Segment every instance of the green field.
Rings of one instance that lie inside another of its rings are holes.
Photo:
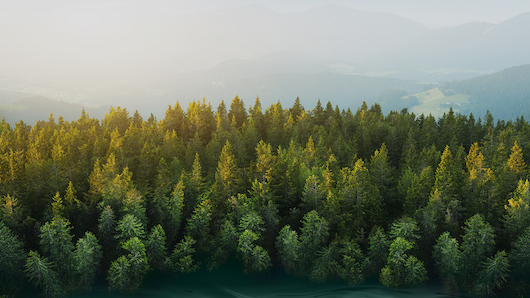
[[[439,117],[443,116],[443,114],[448,112],[452,105],[454,111],[458,112],[460,107],[469,103],[469,96],[462,94],[456,94],[448,97],[444,96],[438,88],[428,90],[412,95],[418,98],[419,104],[409,109],[409,110],[417,115],[422,114],[428,115],[431,114],[435,117]]]

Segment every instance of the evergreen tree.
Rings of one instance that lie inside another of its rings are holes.
[[[340,178],[338,184],[339,194],[339,201],[342,207],[343,220],[340,224],[342,235],[350,235],[352,232],[362,236],[372,226],[378,223],[383,215],[383,204],[382,199],[377,188],[372,184],[371,177],[368,171],[364,166],[363,160],[359,158],[352,169],[346,168],[342,169]],[[354,227],[353,231],[350,227]]]
[[[300,245],[301,249],[300,254],[301,258],[302,270],[307,272],[311,269],[319,251],[319,250],[323,248],[328,240],[329,232],[329,225],[326,219],[319,216],[317,212],[313,210],[307,213],[303,218],[300,239]]]
[[[145,232],[144,227],[139,219],[135,215],[131,214],[126,214],[118,223],[116,229],[116,234],[115,238],[121,242],[125,242],[132,238],[136,238],[143,239],[145,236]]]
[[[11,230],[0,221],[0,293],[7,293],[11,292],[16,293],[16,284],[23,275],[22,272],[26,255],[23,249],[23,245],[18,236],[14,234]]]
[[[193,254],[195,253],[195,249],[193,247],[197,242],[190,236],[186,235],[176,246],[171,256],[171,267],[173,271],[178,272],[185,273],[189,273],[195,271],[198,267],[198,265],[193,258]]]
[[[64,295],[65,291],[61,283],[59,278],[56,273],[53,269],[53,263],[48,261],[45,257],[41,257],[39,253],[35,251],[30,251],[27,258],[25,268],[26,266],[26,276],[28,276],[30,281],[34,286],[42,289],[42,293],[44,297],[59,297]]]
[[[134,292],[142,283],[145,275],[149,268],[145,245],[142,242],[138,237],[132,237],[121,244],[123,249],[129,252],[127,255],[122,255],[112,263],[108,273],[109,289],[112,290],[117,290],[123,292]]]
[[[465,221],[463,240],[461,247],[462,251],[462,257],[461,278],[466,288],[472,289],[476,282],[476,278],[480,271],[480,267],[476,265],[484,263],[492,253],[494,248],[494,236],[493,229],[484,219],[482,215],[477,214]]]
[[[74,246],[72,242],[73,237],[70,232],[72,228],[68,220],[60,217],[55,217],[52,221],[45,224],[40,228],[40,246],[42,249],[43,253],[54,265],[59,278],[69,292],[74,285],[75,271],[75,263]]]
[[[520,180],[517,188],[514,193],[513,198],[508,200],[508,204],[504,206],[507,214],[504,216],[505,220],[505,224],[506,230],[511,239],[515,239],[518,234],[525,229],[530,226],[530,184],[528,180],[524,181]]]
[[[281,265],[282,265],[289,274],[299,274],[301,257],[300,253],[301,251],[300,243],[298,235],[295,230],[294,232],[289,225],[285,225],[281,230],[279,234],[276,239],[276,245]]]
[[[458,282],[460,274],[461,258],[461,253],[458,242],[455,238],[451,238],[449,232],[444,232],[438,239],[436,245],[434,246],[433,257],[435,261],[435,264],[444,283],[444,288],[450,293],[455,295],[458,291]]]
[[[232,151],[232,146],[227,140],[219,157],[219,160],[216,175],[215,173],[216,193],[219,198],[215,200],[214,206],[222,211],[225,210],[225,201],[238,193],[238,180],[236,160],[234,155]]]
[[[77,280],[77,288],[83,290],[89,290],[94,282],[96,275],[99,271],[99,267],[102,256],[101,246],[99,245],[98,240],[92,233],[86,232],[84,237],[79,239],[77,242],[74,254],[75,262],[75,267],[78,275]]]
[[[151,268],[160,271],[164,271],[166,264],[166,235],[161,225],[157,225],[151,229],[151,231],[147,238],[145,246],[149,264]]]

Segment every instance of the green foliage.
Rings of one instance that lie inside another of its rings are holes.
[[[73,237],[70,233],[72,228],[68,220],[60,217],[56,217],[50,222],[48,222],[40,228],[40,239],[41,237],[40,246],[44,254],[55,266],[55,270],[63,283],[68,287],[73,285],[75,274],[75,263],[74,246],[72,242]]]
[[[427,273],[423,263],[414,256],[405,254],[406,252],[413,248],[414,244],[401,237],[397,237],[392,243],[389,248],[389,252],[387,260],[387,264],[382,270],[380,276],[380,280],[382,284],[388,287],[402,287],[420,284],[426,281],[427,277]]]
[[[166,200],[166,206],[168,214],[167,215],[165,221],[163,221],[163,225],[165,226],[168,233],[170,239],[174,239],[180,228],[182,217],[182,212],[184,205],[183,201],[184,199],[184,185],[181,179],[175,186],[173,191],[170,196]]]
[[[75,262],[75,267],[78,274],[77,280],[78,284],[77,287],[82,290],[89,290],[93,283],[97,274],[102,256],[102,251],[97,239],[92,233],[86,232],[84,237],[79,239],[77,242],[74,254]]]
[[[123,213],[135,216],[143,225],[147,225],[146,210],[144,204],[144,200],[142,194],[135,189],[131,189],[127,191],[122,201],[123,208],[122,209]]]
[[[205,250],[207,245],[209,242],[208,236],[210,232],[211,212],[212,207],[208,198],[199,204],[195,209],[192,214],[190,218],[188,218],[187,224],[185,229],[187,234],[198,242],[197,244],[199,248]]]
[[[59,297],[64,295],[65,291],[56,272],[53,269],[53,263],[48,261],[47,258],[42,258],[37,251],[30,251],[27,258],[25,268],[26,275],[31,283],[36,287],[41,288],[43,296],[48,297]]]
[[[455,238],[451,238],[449,232],[444,232],[438,239],[436,245],[434,246],[433,257],[435,261],[435,264],[444,283],[446,289],[449,293],[453,293],[457,292],[456,286],[460,274],[459,270],[461,265],[461,252],[459,249],[459,244]]]
[[[461,245],[462,253],[462,276],[464,276],[465,283],[469,285],[474,283],[474,277],[477,275],[480,268],[477,264],[482,264],[493,251],[494,247],[494,233],[493,229],[484,219],[482,215],[477,214],[465,221],[463,240]]]
[[[327,195],[325,190],[320,184],[317,178],[313,175],[311,175],[306,180],[303,192],[302,201],[302,207],[304,211],[308,212],[314,210],[321,213],[324,209],[324,204],[326,196]]]
[[[6,292],[10,288],[19,280],[22,275],[22,270],[26,256],[23,248],[23,244],[15,234],[6,226],[0,221],[0,292]]]
[[[489,257],[485,262],[483,262],[481,267],[483,268],[479,275],[479,281],[478,285],[474,289],[475,294],[483,295],[493,296],[493,289],[500,289],[506,282],[509,275],[509,264],[507,254],[505,251],[498,251],[493,257]]]
[[[118,223],[116,230],[117,234],[115,235],[115,239],[117,239],[121,242],[125,242],[132,238],[136,237],[142,239],[143,239],[145,235],[145,231],[143,226],[139,219],[135,215],[131,214],[126,214]]]
[[[241,231],[248,230],[258,233],[262,232],[266,229],[262,226],[264,222],[262,218],[254,211],[250,211],[250,212],[242,217],[240,221],[239,227]]]
[[[302,259],[302,266],[308,271],[317,256],[318,251],[323,248],[328,240],[329,232],[329,226],[327,220],[324,218],[319,216],[317,212],[313,210],[307,213],[303,218],[300,239],[300,255]]]
[[[512,242],[512,249],[509,253],[509,259],[513,269],[512,269],[515,274],[517,278],[530,279],[530,277],[527,273],[530,269],[530,226],[524,230],[514,242]]]
[[[256,273],[264,271],[268,269],[272,266],[270,257],[267,251],[260,246],[252,243],[259,239],[259,235],[254,232],[250,230],[244,230],[239,237],[238,242],[237,251],[241,254],[243,261],[244,265],[244,269],[246,273]]]
[[[52,209],[52,213],[54,217],[65,217],[66,213],[66,207],[65,207],[62,199],[59,194],[59,192],[58,191],[54,197],[53,196]]]
[[[526,181],[520,180],[517,188],[514,193],[512,198],[508,200],[508,205],[503,206],[506,210],[505,221],[506,230],[511,237],[510,238],[514,239],[516,235],[526,228],[530,226],[530,183],[527,179]]]
[[[420,174],[421,175],[413,174],[410,180],[410,185],[404,192],[405,196],[404,203],[404,209],[405,213],[409,215],[413,215],[417,209],[424,207],[428,204],[429,200],[429,196],[434,182],[434,177],[432,169],[429,165],[428,167],[423,168]]]
[[[368,264],[368,259],[364,255],[358,243],[356,243],[350,240],[351,241],[346,242],[340,252],[342,255],[342,266],[339,270],[339,276],[343,279],[350,285],[354,285],[363,282],[365,278],[365,269]]]
[[[108,275],[109,289],[113,291],[116,290],[122,292],[134,292],[142,283],[145,275],[149,269],[149,265],[146,253],[146,249],[144,245],[138,237],[133,237],[121,244],[123,249],[129,252],[127,255],[120,256],[117,260],[113,261],[109,269]]]
[[[6,224],[9,228],[14,229],[18,228],[21,224],[23,220],[23,214],[19,200],[15,197],[8,194],[0,198],[0,221]]]
[[[287,272],[291,274],[297,274],[300,269],[300,255],[301,245],[296,232],[292,230],[290,226],[286,224],[281,230],[279,234],[276,239],[276,245],[281,263]]]
[[[101,122],[83,113],[79,121],[67,122],[52,117],[33,126],[20,123],[12,127],[0,123],[0,220],[11,232],[2,227],[1,283],[5,285],[14,280],[21,247],[41,251],[43,257],[32,254],[32,268],[47,268],[50,279],[33,271],[33,280],[50,296],[90,288],[99,265],[105,269],[111,288],[123,291],[134,290],[141,282],[146,266],[161,271],[168,267],[177,272],[190,272],[197,268],[196,260],[209,260],[209,268],[219,267],[236,251],[248,273],[262,272],[279,263],[288,273],[318,281],[340,277],[350,284],[359,283],[366,277],[377,273],[387,286],[401,287],[424,282],[425,268],[433,265],[442,278],[449,292],[479,295],[497,294],[508,288],[524,289],[528,284],[528,217],[528,168],[530,126],[522,117],[514,121],[493,121],[493,116],[487,112],[483,123],[452,110],[438,120],[432,116],[414,115],[404,110],[383,115],[378,104],[369,107],[365,104],[354,113],[318,103],[314,109],[305,110],[298,100],[291,109],[275,103],[262,112],[259,100],[246,112],[241,99],[235,98],[229,110],[222,102],[215,114],[209,104],[193,101],[185,112],[177,102],[160,121],[153,117],[144,121],[137,112],[133,118],[123,108],[115,109]],[[511,264],[508,272],[503,250]],[[95,231],[98,239],[85,231]],[[173,250],[168,262],[167,249]]]
[[[330,245],[323,248],[318,252],[317,257],[314,261],[313,265],[309,274],[310,279],[314,281],[321,282],[325,282],[329,278],[337,275],[340,270],[340,252],[337,241],[333,241]]]
[[[131,287],[132,283],[131,279],[128,275],[131,270],[129,261],[126,256],[122,255],[117,260],[113,261],[109,269],[107,279],[109,283],[109,290],[115,290],[124,292],[131,291]]]
[[[371,231],[369,237],[369,255],[368,253],[370,263],[368,267],[369,268],[368,275],[379,273],[381,269],[386,262],[388,254],[389,245],[389,241],[386,234],[384,232],[383,228],[378,226],[374,226]]]
[[[166,235],[161,225],[157,225],[151,229],[151,231],[147,238],[146,243],[146,249],[149,263],[151,268],[160,271],[164,270],[167,262],[166,253]]]
[[[175,247],[171,256],[171,269],[176,272],[186,273],[190,273],[198,269],[198,265],[193,258],[193,254],[196,252],[193,246],[197,243],[191,236],[185,236]]]
[[[216,244],[217,248],[213,254],[210,264],[209,268],[212,269],[216,268],[223,264],[228,258],[231,252],[235,251],[237,246],[238,238],[237,231],[231,220],[225,220],[214,242]]]
[[[396,238],[400,237],[409,241],[414,241],[420,238],[420,237],[417,233],[419,229],[418,228],[416,221],[409,217],[403,217],[393,223],[390,231],[390,235],[392,239],[396,239]]]
[[[98,221],[98,231],[101,239],[105,242],[106,246],[110,246],[109,243],[114,239],[114,235],[116,230],[116,222],[114,212],[109,204],[102,211]]]

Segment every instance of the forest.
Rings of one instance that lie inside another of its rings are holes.
[[[298,98],[292,107],[283,107],[280,102],[262,108],[258,97],[248,108],[237,95],[227,107],[223,101],[216,109],[204,100],[191,102],[186,110],[177,103],[167,109],[163,120],[151,116],[145,121],[137,111],[132,115],[124,108],[111,108],[103,120],[91,118],[84,110],[77,121],[66,121],[60,116],[29,125],[21,121],[12,127],[2,119],[0,126],[0,297],[17,297],[25,287],[35,288],[45,297],[58,297],[90,290],[97,279],[105,279],[110,291],[135,292],[150,271],[188,274],[200,267],[215,270],[227,262],[236,262],[246,274],[260,275],[274,267],[296,276],[318,282],[341,278],[348,285],[355,285],[375,276],[386,287],[405,288],[422,284],[429,280],[440,280],[447,293],[475,296],[524,296],[530,293],[530,199],[527,163],[530,156],[530,125],[520,116],[514,121],[495,120],[489,111],[482,117],[454,113],[452,109],[441,118],[410,113],[405,109],[384,115],[379,104],[368,107],[365,103],[355,111],[343,110],[329,102],[324,106],[319,101],[313,109],[305,109]]]

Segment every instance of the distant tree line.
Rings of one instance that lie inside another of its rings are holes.
[[[377,103],[369,108],[365,103],[356,112],[318,103],[312,110],[305,109],[297,99],[292,107],[285,108],[278,102],[263,110],[258,99],[248,109],[236,95],[228,109],[223,101],[215,110],[203,100],[191,102],[185,112],[179,103],[169,106],[163,119],[150,118],[145,120],[136,112],[131,116],[126,109],[114,108],[100,121],[83,112],[77,121],[68,122],[53,116],[32,126],[21,122],[12,127],[3,120],[0,125],[0,295],[15,296],[28,285],[38,288],[46,298],[90,290],[98,275],[106,278],[110,290],[129,292],[137,290],[149,270],[190,273],[202,265],[214,270],[228,261],[237,261],[247,274],[257,274],[279,265],[288,273],[320,282],[339,277],[352,286],[375,274],[386,287],[407,287],[423,283],[428,279],[442,280],[448,292],[479,296],[508,295],[528,295],[530,291],[530,189],[527,164],[529,155],[530,125],[521,117],[514,121],[496,121],[488,111],[483,119],[450,112],[439,118],[408,113],[406,109],[384,115]]]

